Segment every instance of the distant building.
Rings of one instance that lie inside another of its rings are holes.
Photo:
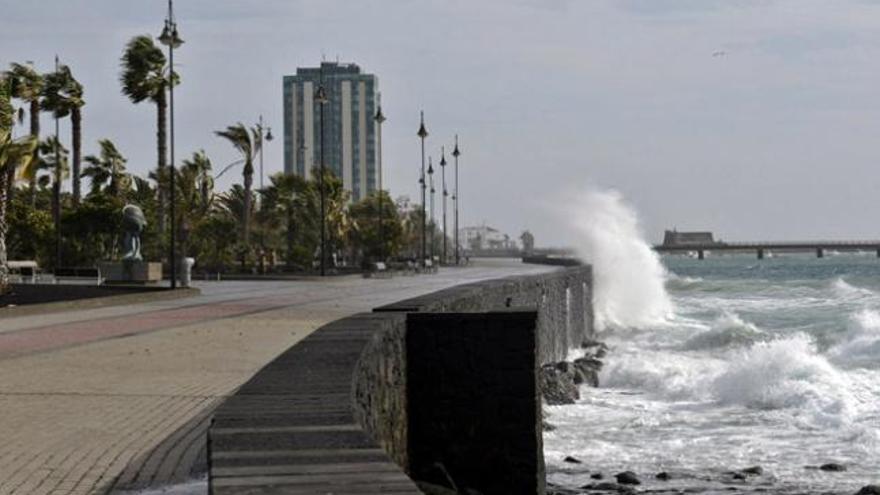
[[[663,246],[679,246],[698,245],[715,244],[716,242],[711,232],[679,232],[676,230],[666,230],[664,235]]]
[[[342,179],[344,188],[352,193],[352,200],[357,201],[377,188],[377,124],[374,119],[378,104],[378,81],[375,75],[363,73],[358,65],[352,63],[322,62],[319,67],[298,68],[295,75],[283,76],[284,126],[284,155],[285,173],[310,178],[313,168],[320,166],[321,148],[321,105],[315,101],[315,92],[323,83],[328,99],[324,109],[324,161],[326,166]]]
[[[466,227],[459,230],[459,241],[464,248],[473,251],[507,250],[518,249],[516,241],[511,239],[508,235],[503,233],[496,229],[486,225],[480,226]]]

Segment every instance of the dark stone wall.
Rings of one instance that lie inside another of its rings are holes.
[[[539,314],[538,322],[539,358],[541,365],[565,360],[568,350],[579,345],[583,339],[593,337],[592,292],[592,270],[590,266],[580,265],[542,274],[518,276],[480,282],[458,286],[422,296],[405,300],[375,309],[376,312],[465,312],[488,311],[512,307],[527,308],[536,308]]]
[[[537,313],[533,310],[479,313],[413,313],[408,316],[406,325],[408,454],[409,464],[407,471],[415,480],[456,489],[461,494],[471,489],[484,494],[543,494],[545,481],[542,448],[541,413],[537,377]]]
[[[353,316],[325,325],[267,365],[218,408],[209,431],[209,482],[214,495],[257,493],[415,493],[419,490],[410,478],[447,486],[452,482],[485,494],[544,494],[544,476],[537,366],[562,360],[570,349],[592,334],[591,269],[584,265],[537,275],[513,277],[464,285],[376,309],[373,313]]]
[[[407,363],[406,340],[406,314],[391,314],[381,315],[385,321],[381,331],[374,333],[370,341],[364,348],[355,368],[352,391],[352,403],[354,407],[354,415],[358,423],[375,438],[378,443],[399,466],[408,466],[408,428],[406,378]]]

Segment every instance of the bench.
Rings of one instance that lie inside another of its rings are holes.
[[[103,278],[101,275],[100,269],[96,267],[60,267],[55,269],[54,273],[56,282],[67,281],[95,281],[96,285],[99,285],[103,283]]]
[[[390,278],[392,273],[384,262],[377,262],[373,263],[370,263],[368,269],[364,274],[364,278]]]
[[[392,275],[392,273],[384,262],[376,262],[374,265],[374,277],[379,278],[390,278]]]
[[[427,273],[437,273],[438,271],[438,267],[434,262],[434,260],[429,258],[425,260],[424,272]]]
[[[22,283],[36,283],[37,281],[40,270],[36,261],[26,260],[28,261],[18,261],[14,260],[7,262],[10,278],[13,282]]]

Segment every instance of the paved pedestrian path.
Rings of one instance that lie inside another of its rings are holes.
[[[438,274],[377,279],[351,277],[289,282],[209,282],[198,284],[203,294],[195,298],[14,318],[0,318],[0,440],[0,494],[88,494],[108,492],[113,486],[144,486],[191,475],[190,468],[203,452],[202,433],[211,409],[271,359],[325,323],[384,304],[469,281],[547,270],[510,261],[488,260],[466,269],[445,269]]]

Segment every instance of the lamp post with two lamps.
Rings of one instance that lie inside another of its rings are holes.
[[[170,239],[169,248],[170,282],[171,288],[175,289],[177,285],[176,233],[176,219],[175,208],[176,198],[175,175],[175,137],[174,114],[174,88],[175,84],[174,61],[174,49],[179,48],[184,42],[179,36],[176,22],[173,13],[173,0],[168,0],[168,12],[163,30],[158,39],[160,43],[168,47],[169,57],[168,86],[170,98],[169,102],[170,158],[169,170],[170,176],[169,182],[170,194]]]
[[[326,276],[326,217],[325,194],[325,158],[324,135],[324,116],[325,106],[329,101],[326,90],[323,84],[323,74],[322,72],[320,84],[314,96],[315,101],[320,105],[320,151],[319,178],[320,200],[321,222],[320,259],[320,276]]]
[[[454,158],[454,163],[455,169],[454,173],[455,179],[453,198],[454,206],[455,250],[455,259],[457,266],[460,262],[459,233],[459,200],[460,196],[459,187],[459,160],[460,152],[458,144],[458,137],[456,134],[455,139],[455,146],[452,154]]]
[[[385,261],[386,253],[386,242],[384,234],[384,197],[383,180],[382,157],[382,124],[385,122],[386,118],[382,112],[381,103],[380,101],[374,119],[377,125],[378,155],[378,202],[379,234],[380,248],[379,253],[380,261]]]
[[[421,235],[421,264],[422,268],[426,268],[426,192],[425,150],[425,139],[428,135],[424,122],[424,113],[420,112],[420,126],[417,135],[421,141],[421,173],[419,182],[421,187],[422,224]]]
[[[261,114],[256,126],[257,132],[257,143],[259,151],[260,181],[260,190],[264,191],[264,156],[263,152],[264,142],[271,142],[274,138],[271,132],[271,126],[264,126],[263,117]],[[265,273],[265,232],[261,224],[260,233],[260,256],[259,261],[261,273]],[[258,211],[262,208],[262,200],[260,200]],[[261,197],[258,194],[258,199]]]
[[[442,231],[443,237],[442,264],[446,264],[448,262],[447,251],[447,203],[448,191],[445,178],[445,168],[447,164],[445,157],[445,148],[441,146],[441,159],[440,163],[441,169],[442,195]]]
[[[435,190],[433,178],[434,170],[431,163],[431,159],[429,156],[429,162],[428,171],[430,191],[430,256],[432,267],[435,256],[435,241],[434,200]]]

